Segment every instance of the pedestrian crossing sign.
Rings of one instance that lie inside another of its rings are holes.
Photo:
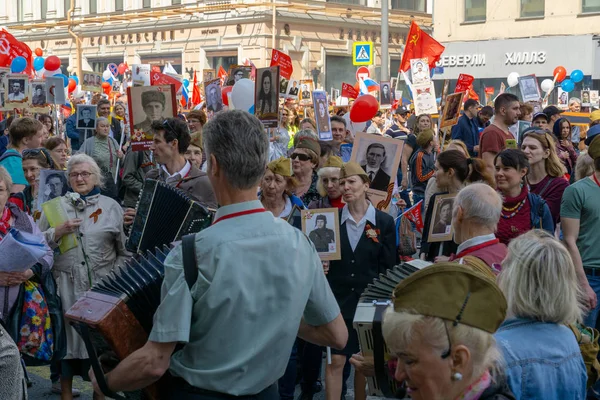
[[[353,65],[357,66],[360,65],[373,65],[373,42],[353,42]]]

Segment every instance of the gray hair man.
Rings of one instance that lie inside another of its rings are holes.
[[[121,362],[108,376],[109,388],[114,391],[133,390],[146,386],[159,379],[169,367],[175,378],[170,392],[173,399],[218,398],[229,399],[233,396],[252,396],[262,400],[279,400],[276,381],[284,374],[296,336],[314,344],[342,349],[346,345],[348,333],[339,308],[326,280],[321,262],[314,246],[303,233],[265,210],[256,196],[256,190],[267,166],[269,140],[260,121],[245,111],[235,110],[218,113],[203,127],[204,143],[207,159],[207,172],[220,206],[210,227],[196,234],[196,260],[199,278],[190,290],[184,279],[181,246],[174,247],[165,261],[165,277],[162,289],[162,301],[154,316],[154,325],[146,345]],[[177,343],[185,343],[184,347],[173,354]],[[285,269],[280,261],[285,259]]]
[[[474,183],[462,189],[458,194],[454,202],[452,224],[454,232],[454,241],[459,244],[456,255],[450,256],[450,262],[467,256],[476,257],[494,270],[494,264],[500,265],[507,253],[507,247],[496,238],[495,233],[501,214],[503,201],[500,195],[488,185],[483,183]]]

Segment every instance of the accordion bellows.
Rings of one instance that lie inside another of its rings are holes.
[[[146,179],[138,200],[134,221],[130,231],[130,235],[126,243],[126,248],[135,253],[143,253],[148,250],[152,250],[163,245],[177,241],[187,234],[196,233],[211,225],[213,214],[201,204],[190,198],[184,191],[160,181],[150,179]]]

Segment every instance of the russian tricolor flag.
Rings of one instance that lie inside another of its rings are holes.
[[[365,78],[367,79],[360,79],[359,81],[360,93],[362,95],[370,93],[368,92],[378,91],[379,89],[379,85],[377,82],[370,78]]]

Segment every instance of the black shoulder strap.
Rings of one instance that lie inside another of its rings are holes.
[[[547,182],[545,186],[543,188],[538,195],[541,199],[542,197],[542,196],[548,188],[554,179],[552,176]]]
[[[187,283],[190,290],[196,282],[198,277],[198,271],[196,258],[195,241],[195,234],[190,234],[182,237],[182,251],[184,271],[185,278]]]

